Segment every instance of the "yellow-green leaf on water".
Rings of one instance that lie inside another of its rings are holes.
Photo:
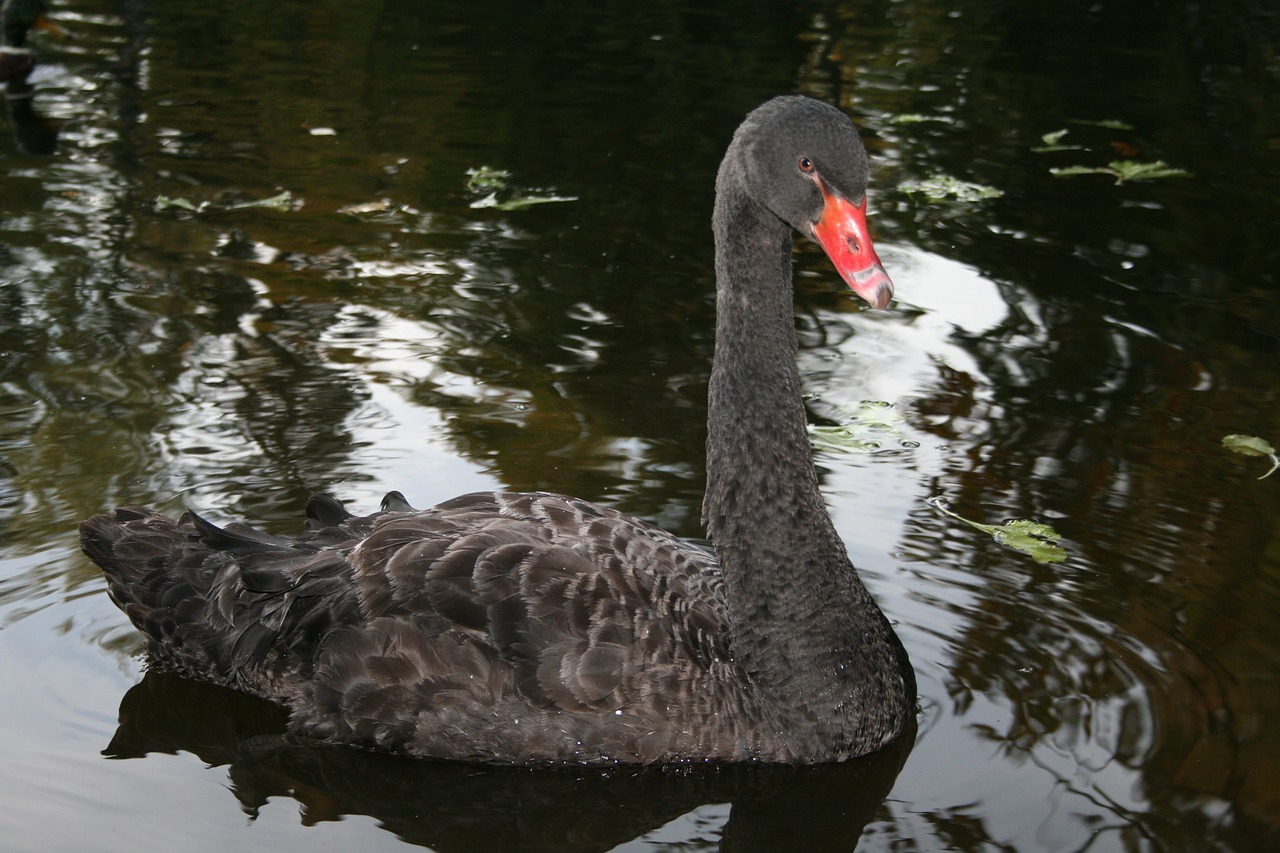
[[[1245,456],[1269,457],[1272,463],[1271,468],[1258,479],[1263,479],[1268,477],[1280,467],[1280,457],[1277,457],[1275,449],[1269,442],[1255,436],[1240,434],[1230,434],[1222,438],[1222,447]]]
[[[1022,519],[1009,520],[1002,525],[991,525],[971,520],[948,509],[944,498],[936,497],[928,499],[929,504],[947,516],[962,522],[991,536],[999,544],[1026,553],[1039,563],[1045,564],[1063,562],[1067,556],[1065,549],[1057,543],[1061,536],[1048,524]]]
[[[1265,440],[1255,436],[1240,434],[1229,434],[1222,439],[1222,444],[1225,448],[1244,455],[1255,456],[1270,456],[1275,455],[1275,449]]]
[[[1039,563],[1056,563],[1066,559],[1066,551],[1056,542],[1062,537],[1049,525],[1024,519],[1010,520],[992,532],[993,539],[998,543],[1028,553]]]
[[[292,194],[286,190],[274,196],[262,199],[229,204],[225,205],[225,210],[236,210],[256,208],[266,208],[284,211],[292,209],[295,200]]]
[[[224,204],[202,201],[197,204],[185,198],[160,195],[156,196],[155,205],[157,211],[174,208],[196,213],[221,210],[228,211],[257,208],[267,208],[279,210],[292,210],[295,204],[295,197],[287,190],[276,195],[263,199]]]
[[[192,212],[200,212],[207,204],[207,202],[202,202],[198,205],[185,198],[179,197],[172,197],[161,195],[157,195],[155,202],[155,206],[157,210],[162,210],[170,208],[175,208],[185,210]]]

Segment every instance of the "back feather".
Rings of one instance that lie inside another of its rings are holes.
[[[137,506],[123,508],[81,524],[84,552],[104,569],[112,599],[149,638],[152,663],[262,696],[290,707],[295,728],[318,737],[428,755],[475,760],[666,760],[684,755],[749,758],[752,698],[737,688],[748,680],[733,662],[715,557],[647,523],[580,501],[555,495],[476,493],[419,512],[398,493],[389,494],[375,515],[358,519],[330,496],[316,496],[307,505],[307,532],[294,539],[270,535],[239,523],[220,528],[191,512],[176,521]],[[701,732],[690,720],[708,720]]]

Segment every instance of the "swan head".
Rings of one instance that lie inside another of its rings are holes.
[[[866,152],[849,117],[830,105],[806,97],[785,96],[770,100],[749,115],[736,134],[729,153],[740,164],[740,173],[748,195],[784,222],[818,242],[846,283],[875,309],[889,305],[894,287],[877,255],[868,230],[866,192],[869,173]]]

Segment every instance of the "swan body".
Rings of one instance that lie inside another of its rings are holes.
[[[394,491],[373,516],[357,518],[327,495],[309,501],[307,532],[296,538],[274,537],[237,523],[218,528],[191,512],[176,520],[131,506],[82,522],[82,547],[105,572],[110,596],[149,639],[152,663],[260,696],[288,707],[293,730],[314,738],[419,756],[479,762],[605,764],[705,761],[830,762],[870,753],[893,741],[914,717],[915,681],[905,649],[859,579],[824,507],[805,429],[791,305],[790,258],[792,228],[817,238],[848,283],[877,308],[888,303],[892,287],[870,243],[865,220],[866,159],[855,129],[839,110],[805,98],[784,96],[753,111],[736,133],[716,180],[717,339],[709,402],[708,481],[703,517],[716,552],[696,547],[638,518],[555,494],[474,493],[419,512]]]

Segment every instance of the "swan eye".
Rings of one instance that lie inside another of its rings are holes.
[[[801,172],[808,174],[812,173],[814,170],[814,165],[810,158],[801,156],[798,161],[798,167]]]

